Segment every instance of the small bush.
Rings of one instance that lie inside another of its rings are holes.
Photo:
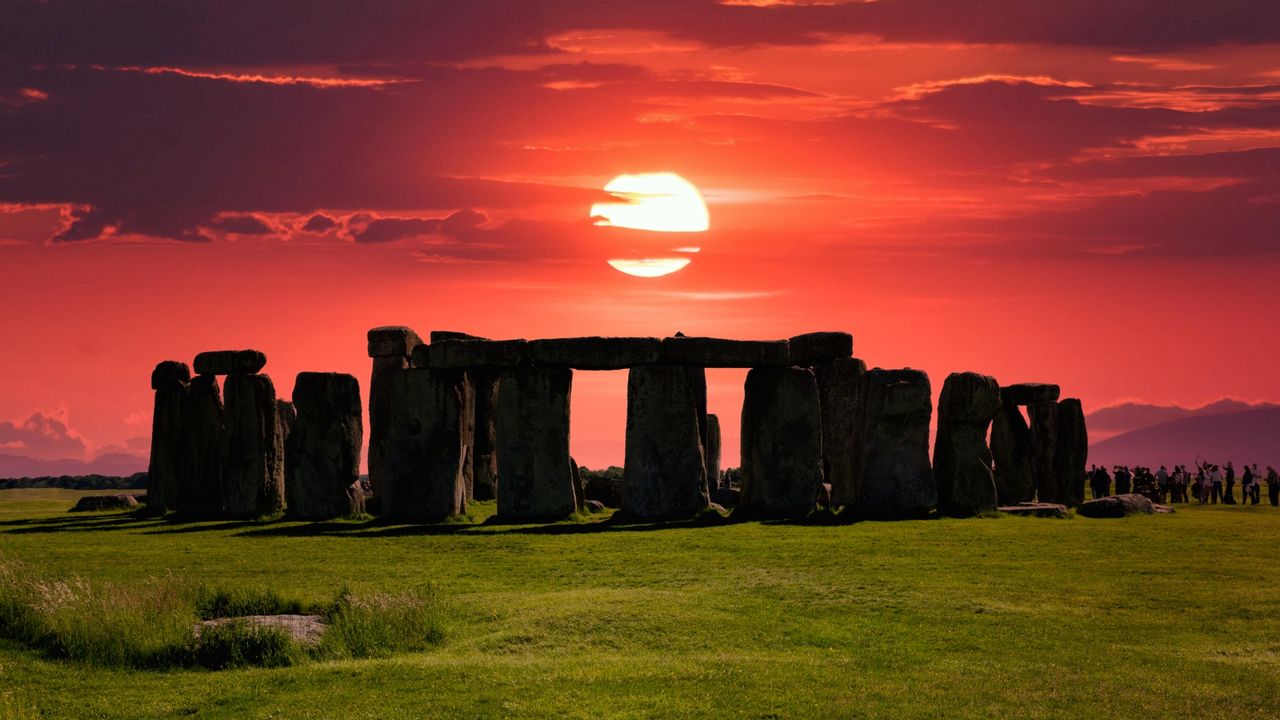
[[[356,596],[344,588],[325,617],[330,626],[321,641],[321,651],[325,656],[358,658],[385,657],[395,651],[420,651],[441,643],[444,636],[440,604],[433,586],[425,585],[403,593]]]
[[[236,621],[223,624],[204,627],[190,644],[190,654],[193,664],[215,670],[248,666],[269,667],[282,667],[291,665],[304,658],[305,652],[283,629],[255,626],[242,621]]]

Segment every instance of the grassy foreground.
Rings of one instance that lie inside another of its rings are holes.
[[[445,642],[436,649],[378,659],[326,661],[275,669],[136,671],[51,660],[11,643],[0,642],[0,719],[117,717],[440,718],[518,717],[897,718],[1273,718],[1280,703],[1280,510],[1267,507],[1180,507],[1177,515],[1121,520],[989,518],[827,526],[759,523],[611,527],[570,522],[550,526],[325,524],[216,522],[183,525],[111,514],[67,515],[79,492],[49,490],[0,490],[0,549],[50,573],[138,585],[170,575],[224,587],[267,587],[305,602],[323,602],[344,584],[357,593],[398,592],[429,582],[443,594]],[[481,503],[473,515],[481,521],[493,508]]]

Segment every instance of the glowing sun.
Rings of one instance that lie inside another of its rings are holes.
[[[598,226],[625,228],[652,232],[671,233],[706,232],[710,226],[708,209],[698,189],[687,180],[674,173],[622,174],[609,182],[603,189],[618,200],[593,204],[590,211]],[[621,272],[638,277],[658,277],[679,271],[691,263],[690,257],[609,258],[608,264]],[[671,253],[696,254],[700,248],[685,246],[670,249]]]

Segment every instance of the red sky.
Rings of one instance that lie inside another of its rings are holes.
[[[461,330],[493,337],[675,333],[770,339],[818,329],[847,329],[870,366],[925,368],[938,388],[949,371],[977,369],[1003,381],[1052,380],[1091,409],[1125,400],[1197,405],[1223,397],[1280,400],[1280,332],[1274,319],[1280,290],[1280,6],[1272,2],[1068,2],[907,0],[821,5],[763,2],[385,2],[376,15],[360,2],[75,3],[17,1],[0,12],[0,454],[90,461],[122,452],[145,455],[152,411],[148,375],[155,362],[222,347],[261,348],[282,397],[299,370],[345,370],[368,382],[363,333],[378,324]],[[618,173],[676,171],[703,190],[712,221],[689,268],[659,280],[627,277],[604,264],[619,248],[671,245],[670,239],[591,225],[587,210]],[[622,462],[625,373],[577,375],[572,450],[588,466]],[[711,372],[711,408],[724,422],[726,465],[736,464],[742,372]]]

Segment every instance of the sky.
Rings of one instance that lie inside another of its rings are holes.
[[[975,369],[1008,382],[1054,381],[1089,410],[1128,401],[1195,406],[1221,399],[1280,400],[1280,12],[1276,2],[929,0],[829,3],[716,0],[385,2],[373,6],[355,1],[80,2],[11,0],[0,7],[0,454],[102,468],[145,464],[151,418],[150,368],[163,359],[187,360],[203,349],[251,347],[264,351],[279,395],[288,398],[300,370],[352,372],[367,387],[366,329],[383,324],[463,331],[494,338],[675,334],[771,339],[817,330],[847,330],[868,366],[924,368],[938,391],[947,373]],[[707,232],[673,234],[595,226],[589,211],[616,175],[675,172],[698,187],[710,210]],[[583,465],[622,464],[626,374],[577,373],[571,451]],[[722,416],[726,466],[735,464],[744,371],[709,371],[709,410]],[[605,262],[620,255],[643,257],[679,246],[701,248],[685,269],[661,278],[630,277]]]

